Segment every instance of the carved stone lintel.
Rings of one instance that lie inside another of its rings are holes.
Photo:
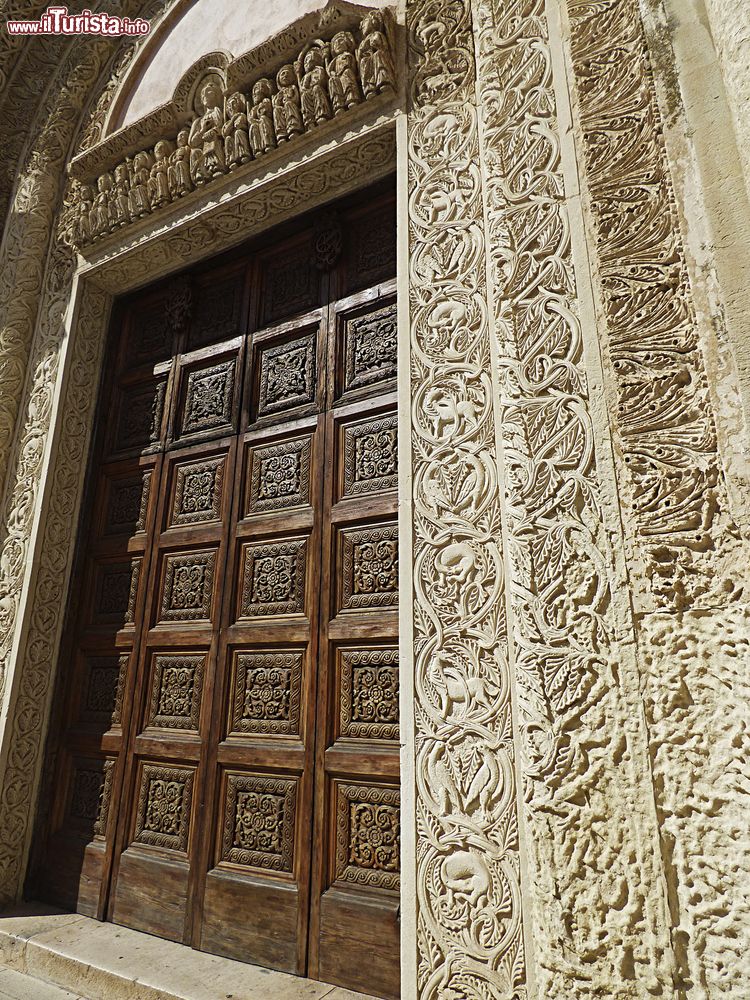
[[[266,73],[255,73],[235,89],[229,89],[230,66],[222,52],[203,56],[179,81],[171,104],[148,118],[128,126],[90,150],[71,164],[72,181],[66,199],[70,221],[66,228],[68,242],[79,250],[104,236],[143,217],[259,157],[369,100],[395,90],[392,17],[387,10],[368,11],[358,26],[339,17],[319,17],[320,27],[336,23],[340,28],[329,41],[319,37],[307,42],[292,58],[288,52],[273,65],[265,62]],[[135,146],[139,135],[151,136],[152,145],[145,149]],[[97,194],[90,190],[96,176]],[[157,122],[163,131],[154,133]]]

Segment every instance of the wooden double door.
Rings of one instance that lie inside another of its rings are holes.
[[[55,734],[48,760],[47,812],[32,891],[87,913],[216,953],[389,997],[398,996],[399,814],[396,463],[396,326],[393,198],[381,190],[121,303],[113,324],[67,633],[63,646]]]

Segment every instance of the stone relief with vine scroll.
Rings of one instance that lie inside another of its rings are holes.
[[[501,502],[495,453],[495,421],[484,228],[471,11],[468,2],[440,3],[416,0],[406,5],[410,68],[408,126],[408,174],[409,304],[411,335],[411,463],[413,479],[413,539],[414,721],[416,733],[416,929],[418,996],[425,999],[526,997],[515,771],[516,748],[512,727],[505,608]]]

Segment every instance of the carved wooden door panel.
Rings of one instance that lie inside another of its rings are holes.
[[[258,259],[260,296],[249,356],[234,486],[220,656],[223,669],[216,696],[212,735],[212,786],[206,793],[217,828],[205,844],[203,903],[195,922],[196,944],[202,949],[301,974],[306,971],[311,851],[310,847],[316,707],[315,703],[320,583],[321,505],[328,308],[318,304],[326,298],[328,280],[314,268],[309,232]]]
[[[80,547],[78,581],[64,646],[58,742],[35,892],[87,913],[238,959],[323,979],[386,997],[398,996],[398,929],[399,827],[394,222],[393,199],[390,195],[340,209],[341,233],[328,221],[322,237],[314,219],[189,276],[133,298],[115,324],[92,468],[87,538]]]
[[[396,290],[388,284],[339,300],[331,309],[329,350],[323,540],[316,771],[315,841],[321,848],[313,858],[313,899],[310,942],[310,975],[389,998],[399,996],[399,931],[398,918],[400,858],[399,759],[397,449],[396,374]]]
[[[226,525],[229,519],[245,350],[247,261],[211,273],[211,282],[195,283],[193,316],[180,337],[172,368],[166,435],[167,449],[163,459],[139,654],[134,673],[133,718],[125,763],[121,815],[117,830],[109,914],[114,921],[181,941],[191,941],[190,911],[198,870],[196,863],[202,840],[196,814],[202,800],[219,636],[226,548]]]

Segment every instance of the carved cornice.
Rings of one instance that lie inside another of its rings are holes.
[[[317,135],[331,122],[348,121],[396,93],[394,22],[389,11],[333,2],[317,13],[304,18],[258,48],[233,60],[224,52],[206,54],[186,72],[177,84],[171,101],[76,156],[69,165],[73,183],[66,198],[64,229],[67,241],[80,250],[128,226],[207,185],[212,186],[225,174],[246,169],[248,164],[313,132]]]
[[[225,248],[316,204],[321,204],[334,194],[341,194],[392,173],[396,165],[396,140],[392,115],[386,115],[351,135],[337,137],[322,146],[307,150],[305,154],[291,163],[282,161],[262,176],[228,178],[220,200],[207,193],[200,197],[180,201],[162,216],[152,214],[114,241],[95,243],[89,256],[90,268],[86,272],[97,285],[116,294],[199,260],[218,246]],[[278,195],[282,190],[284,194],[283,204]]]

